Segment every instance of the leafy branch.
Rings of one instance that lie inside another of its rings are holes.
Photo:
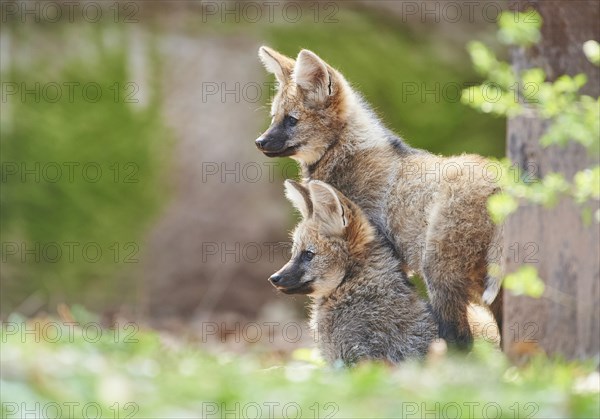
[[[562,75],[553,82],[548,81],[544,69],[534,68],[518,71],[506,62],[499,60],[491,49],[481,42],[471,42],[468,47],[474,67],[485,79],[484,83],[464,89],[461,98],[463,103],[482,112],[512,118],[519,116],[534,116],[548,121],[548,128],[539,140],[541,147],[559,146],[564,147],[571,142],[577,143],[584,147],[590,156],[597,156],[600,151],[600,99],[580,94],[580,89],[588,82],[585,73],[572,76]],[[590,204],[600,200],[600,167],[597,163],[576,173],[570,181],[560,173],[550,173],[543,177],[530,179],[508,160],[504,159],[500,163],[503,168],[500,180],[501,192],[489,198],[488,209],[494,221],[499,224],[525,203],[538,204],[550,209],[564,197],[569,197],[582,207],[582,216],[585,223],[600,222],[600,209],[593,216]],[[505,12],[500,16],[498,38],[503,43],[512,47],[528,48],[540,41],[542,18],[536,11],[527,11],[523,13]],[[543,284],[534,267],[526,266],[504,278],[504,286],[516,293],[538,297],[544,292]],[[594,39],[582,44],[583,51],[591,63],[600,66],[600,45]],[[492,267],[496,274],[499,267]]]

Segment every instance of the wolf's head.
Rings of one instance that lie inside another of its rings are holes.
[[[351,90],[342,75],[309,50],[302,50],[295,61],[269,48],[263,46],[259,50],[259,57],[267,70],[275,75],[279,86],[271,107],[272,124],[256,141],[257,147],[268,157],[280,157],[289,156],[306,164],[311,164],[319,159],[331,144],[336,141],[336,137],[345,124]]]
[[[360,209],[333,187],[321,181],[310,181],[306,186],[291,180],[286,180],[285,185],[287,197],[301,214],[303,218],[293,233],[292,257],[287,264],[270,278],[271,283],[282,292],[289,294],[308,294],[314,297],[323,297],[329,295],[341,282],[352,264],[365,257],[367,246],[374,238],[374,230]]]

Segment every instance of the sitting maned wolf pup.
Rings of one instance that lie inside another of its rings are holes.
[[[347,366],[363,360],[377,360],[396,363],[408,358],[421,358],[426,354],[430,344],[437,336],[437,326],[425,301],[419,297],[414,286],[409,283],[393,250],[376,232],[360,209],[331,186],[319,181],[311,181],[305,186],[288,179],[285,184],[287,197],[304,217],[293,233],[292,259],[269,279],[272,284],[285,294],[308,294],[313,300],[311,325],[318,340],[318,345],[324,359],[331,365],[340,359]]]
[[[493,180],[498,174],[483,157],[475,155],[443,157],[412,148],[384,126],[360,96],[351,87],[341,74],[309,50],[302,50],[295,61],[267,47],[260,47],[259,56],[267,70],[276,76],[279,86],[271,108],[272,123],[266,132],[256,140],[257,147],[268,157],[291,157],[299,162],[304,180],[318,179],[331,184],[363,210],[378,232],[393,245],[406,273],[419,273],[425,280],[433,312],[439,328],[440,336],[459,347],[469,348],[473,341],[467,318],[467,307],[470,302],[488,304],[501,330],[502,297],[499,279],[488,274],[488,265],[501,256],[493,244],[498,242],[500,233],[489,217],[486,205],[488,197],[498,189]]]

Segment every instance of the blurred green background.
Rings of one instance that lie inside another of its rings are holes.
[[[225,260],[206,258],[207,241],[221,248],[285,241],[285,231],[291,227],[294,218],[268,215],[292,213],[281,193],[281,181],[295,172],[292,160],[278,161],[274,180],[263,174],[257,183],[229,176],[213,183],[204,170],[207,161],[228,168],[267,161],[253,147],[253,140],[268,123],[269,90],[265,87],[256,101],[245,96],[244,85],[273,81],[256,58],[257,47],[263,43],[294,57],[301,48],[310,48],[341,71],[372,105],[388,126],[404,137],[409,144],[441,154],[472,153],[498,157],[504,154],[505,121],[477,113],[459,102],[460,89],[479,81],[472,69],[464,45],[472,38],[493,40],[494,24],[480,20],[444,25],[404,16],[388,3],[363,3],[303,5],[303,18],[292,24],[276,8],[273,22],[222,16],[198,4],[153,2],[104,7],[104,18],[93,23],[85,16],[53,23],[48,10],[39,22],[3,8],[2,120],[1,131],[2,186],[0,212],[2,231],[2,315],[16,310],[27,315],[54,309],[58,303],[81,303],[95,311],[130,309],[159,318],[172,317],[185,322],[208,309],[212,314],[232,311],[251,317],[259,314],[258,304],[278,299],[264,280],[286,257]],[[218,94],[207,94],[209,85],[218,87]],[[241,202],[247,202],[246,208],[231,209]],[[55,100],[55,85],[62,95]]]

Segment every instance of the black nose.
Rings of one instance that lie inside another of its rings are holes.
[[[261,150],[265,149],[264,148],[265,142],[266,142],[264,138],[262,136],[255,141],[256,146]]]
[[[278,274],[273,274],[269,279],[273,284],[277,284],[278,283],[282,280],[282,276]]]

